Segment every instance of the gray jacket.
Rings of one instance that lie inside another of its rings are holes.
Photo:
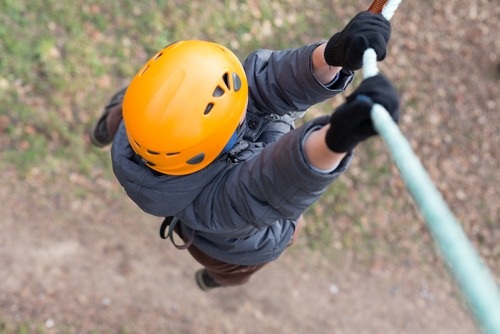
[[[294,130],[294,120],[301,115],[311,106],[332,97],[345,89],[352,79],[352,73],[342,72],[335,82],[328,87],[323,86],[313,77],[311,55],[317,44],[311,44],[300,48],[277,51],[259,50],[251,54],[243,63],[248,79],[250,93],[244,135],[231,151],[222,155],[207,167],[198,172],[183,176],[172,176],[157,173],[144,165],[130,147],[122,123],[115,138],[111,152],[114,173],[130,198],[145,212],[160,217],[175,216],[180,219],[182,231],[188,236],[195,230],[194,245],[209,256],[228,263],[243,265],[259,264],[275,260],[291,241],[298,217],[319,198],[328,185],[347,168],[351,158],[350,153],[332,173],[323,173],[314,169],[307,163],[302,148],[305,135],[312,129],[328,122],[328,117],[320,117]]]

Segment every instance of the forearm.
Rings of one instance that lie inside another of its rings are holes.
[[[323,43],[318,46],[313,52],[312,56],[312,60],[313,74],[318,81],[324,85],[328,85],[334,79],[341,69],[341,67],[330,66],[326,62],[324,58],[324,50],[327,43]]]
[[[325,138],[329,125],[327,124],[321,128],[310,133],[304,143],[304,153],[309,163],[314,167],[318,169],[328,171],[334,169],[346,155],[346,153],[337,153],[330,150],[326,144]],[[337,75],[342,68],[328,65],[325,61],[324,56],[324,49],[327,43],[323,43],[316,48],[313,53],[312,58],[313,73],[318,81],[325,85],[329,84]]]
[[[346,155],[346,153],[337,153],[330,150],[327,145],[325,139],[326,133],[330,125],[328,124],[321,128],[310,133],[308,137],[305,139],[304,146],[304,153],[308,162],[314,167],[320,170],[326,171],[330,171],[339,165],[342,160]]]
[[[254,108],[261,112],[282,115],[295,111],[305,111],[313,105],[320,103],[344,91],[352,79],[348,72],[344,76],[341,71],[339,78],[334,85],[329,85],[340,68],[333,68],[331,73],[329,67],[321,58],[321,51],[317,48],[325,48],[320,44],[314,43],[294,49],[288,49],[276,51],[266,50],[258,50],[250,54],[244,62],[245,69],[250,90],[249,101],[249,109]],[[319,77],[323,78],[320,82]]]

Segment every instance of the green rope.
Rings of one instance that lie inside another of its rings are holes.
[[[418,158],[413,152],[409,143],[383,107],[379,105],[374,105],[371,115],[376,129],[388,147],[395,162],[408,189],[424,217],[431,232],[445,258],[449,268],[457,280],[474,314],[477,321],[484,332],[488,334],[500,334],[500,293],[493,277],[467,238],[460,224],[458,223],[439,192],[432,182]]]

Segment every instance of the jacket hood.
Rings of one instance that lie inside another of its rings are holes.
[[[205,169],[195,173],[188,175],[190,179],[189,183],[182,179],[188,176],[175,176],[158,173],[147,167],[133,151],[129,143],[126,134],[123,121],[115,137],[111,151],[114,173],[127,194],[141,209],[150,214],[161,217],[174,216],[194,201],[204,187],[211,182],[213,175],[217,175],[212,171],[209,172]],[[214,163],[210,169],[215,168],[223,169],[226,165]]]

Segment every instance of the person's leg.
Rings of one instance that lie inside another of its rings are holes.
[[[204,269],[200,269],[196,274],[196,280],[199,287],[203,290],[208,290],[212,288],[223,286],[232,286],[241,285],[247,283],[252,275],[267,264],[250,265],[246,266],[226,263],[213,258],[204,253],[193,245],[188,247],[188,251],[195,260],[205,267]],[[305,222],[302,215],[301,215],[297,221],[294,234],[288,246],[290,246],[296,241]],[[179,225],[175,227],[175,232],[185,241]]]
[[[187,249],[193,258],[205,268],[198,270],[195,277],[198,285],[202,290],[208,290],[216,287],[241,285],[247,283],[251,276],[256,272],[262,268],[265,264],[252,265],[248,266],[231,264],[215,259],[203,252],[193,245],[190,245]],[[179,224],[173,229],[179,237],[186,242],[187,240],[184,236]]]
[[[98,147],[104,147],[112,142],[122,119],[122,103],[127,87],[124,87],[114,94],[106,106],[102,114],[92,129],[90,133],[91,142]]]
[[[262,268],[266,264],[262,264],[250,266],[243,266],[230,264],[219,261],[207,256],[194,246],[190,246],[188,250],[193,257],[201,264],[205,266],[208,276],[212,278],[214,282],[224,286],[238,285],[245,284],[253,274]],[[297,221],[295,231],[288,247],[292,245],[297,239],[305,223],[303,216],[301,215]]]
[[[252,275],[263,267],[266,264],[250,265],[246,266],[226,263],[213,258],[200,251],[199,249],[192,245],[188,249],[188,250],[192,257],[198,262],[206,268],[197,273],[197,281],[199,286],[203,289],[203,285],[207,285],[212,287],[221,286],[232,286],[241,285],[247,283]],[[200,275],[205,275],[203,278],[206,282],[200,282]],[[210,283],[210,277],[214,281]],[[205,270],[206,274],[201,273]],[[209,277],[206,277],[207,273]]]

